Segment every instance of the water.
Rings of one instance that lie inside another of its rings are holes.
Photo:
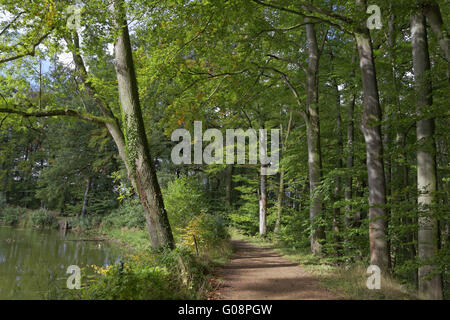
[[[49,298],[49,292],[53,292],[65,285],[70,274],[66,274],[67,267],[71,265],[77,265],[82,268],[92,264],[105,266],[116,262],[121,256],[120,249],[112,243],[95,241],[72,241],[80,238],[70,232],[66,235],[56,230],[44,230],[22,229],[4,226],[0,226],[0,299],[40,299]],[[82,273],[82,277],[87,276]]]

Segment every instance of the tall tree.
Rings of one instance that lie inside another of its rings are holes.
[[[369,229],[371,264],[376,265],[383,271],[388,270],[389,260],[388,244],[386,238],[387,222],[386,211],[385,207],[386,203],[386,193],[385,176],[383,158],[383,146],[381,130],[381,124],[382,114],[380,104],[377,79],[371,38],[369,30],[366,26],[366,20],[355,31],[355,37],[357,42],[359,55],[363,89],[363,106],[362,123],[361,128],[365,139],[368,176],[369,196]],[[366,3],[362,0],[356,0],[356,4],[359,11],[365,13],[366,9]]]
[[[260,168],[260,180],[259,203],[259,235],[265,237],[267,233],[267,180],[267,176],[265,172],[267,169],[267,165],[261,163]]]
[[[356,98],[355,87],[353,83],[351,83],[350,88],[350,97],[348,103],[348,112],[347,136],[346,155],[347,153],[346,162],[346,168],[349,172],[353,168],[354,164],[354,118],[355,104]],[[350,203],[353,197],[353,181],[352,174],[347,173],[345,184],[345,189],[344,196],[347,203],[345,207],[346,214],[345,215],[345,223],[347,229],[352,225],[356,218],[351,216],[352,207]],[[353,66],[356,61],[356,53],[354,53],[352,60],[352,68],[350,73],[350,77],[354,79],[355,73]]]
[[[280,166],[280,171],[279,176],[280,174],[279,186],[277,200],[277,215],[274,230],[275,233],[279,231],[281,222],[282,213],[282,209],[283,199],[285,191],[284,183],[285,169],[283,165]],[[290,135],[293,119],[293,113],[291,110],[289,117],[286,133],[285,139],[281,149],[280,159],[286,151],[287,147],[287,143]],[[281,133],[283,132],[281,124],[280,129]]]
[[[119,31],[118,37],[114,45],[115,61],[115,66],[123,120],[126,155],[131,178],[135,181],[136,190],[146,211],[147,223],[152,245],[155,249],[165,245],[170,248],[174,248],[174,241],[166,210],[165,210],[162,196],[159,184],[156,175],[156,170],[150,152],[144,125],[139,98],[137,82],[132,55],[132,51],[127,22],[125,8],[125,1],[121,0],[114,1],[114,10],[116,27]]]
[[[417,105],[416,110],[420,120],[416,123],[418,149],[417,154],[417,177],[419,216],[418,247],[418,254],[422,264],[419,268],[419,293],[426,298],[435,299],[442,299],[442,283],[440,273],[436,270],[436,266],[432,261],[435,257],[438,247],[438,224],[437,220],[433,215],[431,207],[434,201],[434,194],[437,188],[436,164],[435,155],[436,149],[434,137],[434,119],[427,117],[426,112],[432,105],[432,87],[430,75],[430,64],[426,26],[425,18],[422,13],[413,13],[411,17],[411,28],[413,64]]]
[[[310,219],[312,224],[311,245],[312,252],[317,253],[321,253],[321,247],[324,236],[324,229],[320,224],[320,220],[322,212],[322,197],[318,191],[321,182],[322,172],[322,154],[320,142],[320,131],[319,108],[318,102],[319,96],[318,90],[319,88],[318,78],[319,74],[319,51],[314,24],[312,23],[307,23],[305,27],[308,47],[308,60],[306,86],[307,121],[306,122],[308,149],[309,178],[310,186]],[[306,22],[310,22],[307,18]]]

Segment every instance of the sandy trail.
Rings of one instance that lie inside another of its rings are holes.
[[[297,300],[301,299],[312,300],[325,300],[340,299],[335,294],[320,286],[318,280],[299,266],[269,249],[254,246],[244,241],[233,240],[232,242],[235,249],[235,253],[228,264],[225,265],[219,272],[219,276],[223,281],[215,295],[217,299],[230,299],[255,300],[274,299]]]

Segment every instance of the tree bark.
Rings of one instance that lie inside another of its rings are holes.
[[[423,8],[423,12],[433,31],[437,36],[439,40],[440,46],[444,53],[447,60],[447,75],[449,84],[450,86],[450,38],[447,31],[445,29],[439,5],[435,0],[421,0],[420,2]]]
[[[150,236],[152,247],[156,249],[163,247],[175,248],[173,237],[167,214],[165,209],[159,184],[157,179],[155,166],[149,150],[149,146],[145,130],[139,98],[138,91],[137,81],[135,73],[131,46],[127,24],[125,9],[125,2],[121,0],[114,1],[114,10],[116,21],[116,27],[120,31],[114,47],[114,51],[115,55],[114,60],[118,85],[119,95],[123,120],[125,143],[126,159],[134,185],[146,212],[147,225]]]
[[[338,85],[336,79],[332,79],[332,84],[335,94],[337,112],[336,115],[336,124],[337,146],[338,150],[336,167],[339,169],[343,168],[343,162],[342,158],[343,150],[342,122],[341,111],[341,96]],[[341,210],[340,206],[333,209],[333,231],[335,235],[335,240],[337,245],[340,241],[339,233],[340,229]],[[336,178],[334,192],[334,201],[337,201],[341,199],[341,189],[342,189],[340,176],[338,175]]]
[[[282,205],[284,194],[284,169],[280,167],[280,173],[279,186],[277,198],[277,215],[275,223],[274,232],[274,233],[278,233],[280,230],[281,223],[282,209]],[[295,202],[292,203],[295,205]]]
[[[370,252],[370,260],[372,265],[376,265],[383,271],[388,271],[389,259],[388,246],[386,236],[387,224],[387,220],[385,207],[386,203],[386,193],[385,176],[383,158],[383,146],[381,130],[381,124],[382,114],[379,99],[378,87],[373,52],[372,43],[369,31],[365,25],[359,29],[355,33],[360,60],[360,64],[364,97],[363,102],[362,124],[361,127],[365,140],[367,161],[369,196],[369,230]],[[364,1],[356,0],[357,6],[365,12],[366,7]]]
[[[425,118],[418,121],[416,125],[418,146],[417,157],[417,173],[418,201],[419,214],[418,249],[419,260],[426,265],[419,266],[419,294],[424,297],[430,299],[443,299],[441,275],[439,273],[430,279],[426,278],[432,273],[436,272],[437,266],[431,261],[434,259],[438,249],[438,223],[430,207],[434,201],[434,196],[437,186],[437,181],[435,157],[436,148],[434,138],[434,119],[430,118]],[[419,117],[425,113],[427,109],[432,106],[432,88],[430,74],[430,62],[428,49],[426,25],[425,18],[422,13],[413,13],[411,17],[412,48],[416,98],[417,103],[416,108]]]
[[[275,233],[279,232],[281,224],[282,208],[283,201],[284,195],[284,177],[285,173],[284,166],[280,165],[280,177],[278,194],[277,199],[277,216],[275,224],[274,231]],[[291,110],[290,114],[285,139],[282,148],[280,158],[281,158],[286,150],[287,146],[287,142],[290,134],[292,123],[293,118],[293,114]],[[295,207],[295,201],[294,199],[293,204]],[[281,128],[282,130],[282,125]]]
[[[322,197],[317,190],[321,182],[322,172],[322,160],[320,140],[320,129],[318,99],[318,83],[319,53],[314,25],[310,23],[306,25],[306,32],[308,47],[308,60],[306,88],[307,94],[307,115],[306,124],[308,147],[308,158],[310,189],[310,219],[312,227],[310,243],[312,252],[315,254],[321,253],[321,247],[324,236],[324,230],[319,221],[322,213]]]
[[[348,110],[349,120],[347,127],[347,151],[346,168],[348,171],[352,169],[354,165],[353,147],[354,139],[354,109],[355,105],[356,95],[353,94],[349,104]],[[346,216],[345,218],[346,224],[346,228],[349,228],[352,224],[353,219],[350,213],[352,212],[352,205],[348,203],[352,200],[353,196],[353,183],[352,174],[349,173],[346,178],[345,192],[344,196],[347,203],[345,207]]]
[[[266,165],[261,164],[260,171],[260,182],[259,215],[259,235],[265,237],[267,232],[266,220],[267,214],[267,176],[264,174],[266,170]]]
[[[86,182],[86,186],[84,196],[83,203],[82,207],[81,214],[80,214],[82,218],[85,216],[87,209],[88,195],[91,182],[91,178],[89,177]]]
[[[385,173],[386,197],[390,197],[392,193],[392,160],[390,152],[392,143],[391,127],[390,123],[394,107],[398,100],[394,92],[394,97],[389,97],[385,106],[384,118],[385,124],[384,130],[383,143],[385,154],[384,153]],[[395,18],[392,13],[389,18],[388,27],[388,46],[390,55],[392,82],[394,89],[396,85],[395,80],[395,62],[394,53],[395,31]],[[392,269],[391,253],[392,253],[390,236],[387,240],[388,250],[390,256],[388,261],[389,265],[388,264],[389,269]],[[391,210],[389,206],[386,208],[387,224],[390,224]],[[392,11],[392,4],[389,9]]]
[[[225,176],[226,182],[226,202],[231,208],[232,204],[233,178],[233,165],[227,165],[225,175],[226,173],[226,178]]]
[[[400,122],[402,114],[400,109],[399,90],[396,72],[397,66],[395,61],[396,33],[395,17],[392,13],[389,18],[388,27],[388,43],[391,68],[391,88],[393,89],[392,96],[389,100],[389,103],[392,107],[392,113],[396,112],[397,114],[396,120]],[[401,189],[406,191],[406,189],[409,185],[408,176],[407,153],[404,151],[406,144],[406,129],[401,126],[398,126],[396,132],[395,144],[401,151],[398,156],[401,160],[401,164],[399,170],[400,177],[398,177]],[[409,243],[407,249],[407,253],[410,257],[411,261],[415,261],[416,253],[414,242],[414,233],[411,232],[406,235],[406,242]],[[409,225],[415,225],[414,219],[404,217],[397,223]],[[387,182],[390,186],[392,183],[391,189],[387,192],[391,193],[393,188],[395,188],[393,178],[391,173],[389,181],[387,178]],[[415,268],[413,274],[416,286],[418,279],[417,268]],[[408,194],[406,193],[402,200],[408,203],[409,199]],[[396,255],[394,251],[391,251],[392,255]],[[393,166],[391,166],[390,170],[394,170]],[[398,110],[393,109],[397,106]]]
[[[346,229],[350,228],[353,224],[354,218],[351,214],[353,210],[350,203],[353,197],[353,182],[352,175],[350,172],[354,165],[354,152],[353,148],[354,140],[354,112],[356,97],[355,88],[353,83],[351,87],[350,99],[348,109],[347,139],[346,155],[346,168],[348,172],[345,183],[345,188],[344,197],[346,201],[345,210],[345,225]],[[355,75],[355,71],[353,67],[350,73],[350,78],[354,79]],[[356,53],[354,53],[352,60],[352,66],[356,61]]]

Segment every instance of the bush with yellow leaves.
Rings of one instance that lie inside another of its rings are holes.
[[[229,238],[224,221],[219,216],[215,216],[210,214],[203,213],[191,219],[184,228],[180,228],[179,232],[181,240],[181,245],[189,249],[192,253],[201,254],[205,254],[220,246],[221,242]]]
[[[92,267],[97,276],[81,288],[80,299],[90,299],[123,300],[130,299],[134,300],[143,299],[183,299],[188,297],[187,291],[180,290],[180,284],[178,279],[164,266],[160,266],[154,254],[146,253],[141,253],[137,255],[131,255],[121,264],[116,264],[103,267],[93,265]]]

